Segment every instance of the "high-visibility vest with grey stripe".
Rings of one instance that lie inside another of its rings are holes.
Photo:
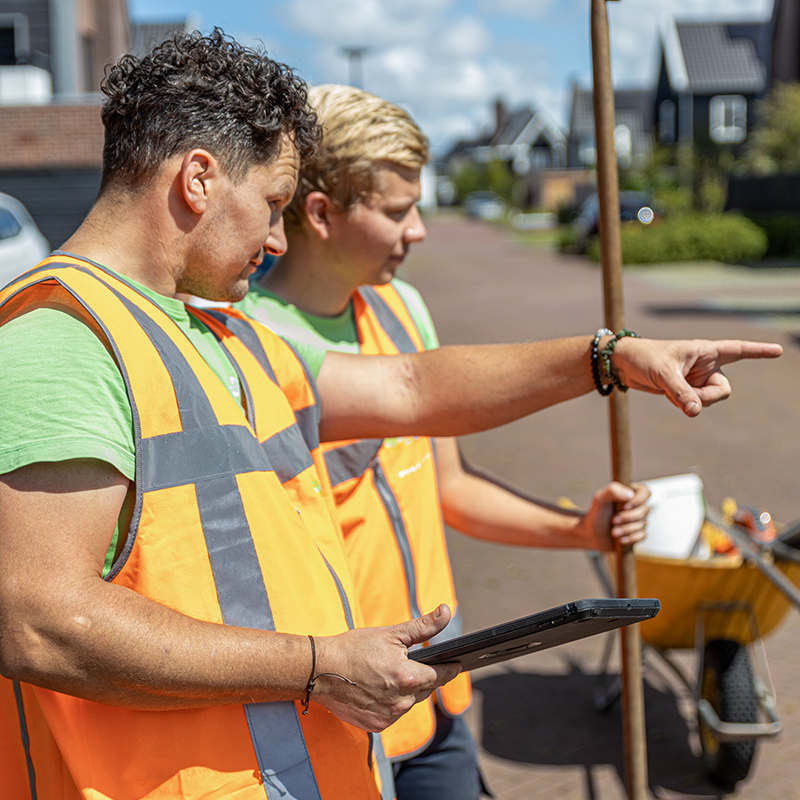
[[[439,602],[447,602],[455,612],[455,618],[436,639],[447,639],[460,634],[461,625],[446,548],[436,472],[434,443],[426,437],[409,436],[391,440],[377,439],[322,443],[321,448],[333,489],[362,615],[368,625],[392,624],[433,609]],[[361,353],[369,354],[413,353],[424,348],[423,340],[398,290],[392,285],[360,287],[353,298],[353,309]],[[389,757],[395,760],[407,759],[425,748],[435,733],[433,706],[429,700],[417,706],[381,735]],[[439,691],[440,707],[453,716],[463,712],[470,703],[469,677],[464,674]],[[269,324],[271,299],[263,298],[263,306],[257,310],[259,319]],[[279,333],[291,339],[293,332],[283,316]],[[299,325],[298,342],[303,334]]]
[[[289,497],[281,483],[316,478],[316,471],[300,426],[285,395],[263,372],[224,347],[239,375],[248,407],[248,418],[170,317],[134,287],[93,263],[59,255],[0,293],[0,323],[39,304],[62,308],[80,317],[107,342],[122,373],[130,399],[136,446],[136,502],[125,547],[106,579],[199,620],[269,631],[331,635],[352,628],[346,576],[337,575],[304,521],[316,511],[296,504],[300,492]],[[132,794],[161,791],[165,797],[197,796],[210,792],[284,800],[377,795],[369,761],[372,748],[368,735],[339,721],[318,705],[301,719],[296,702],[253,703],[173,711],[129,711],[62,695],[55,704],[49,691],[3,680],[0,691],[13,693],[25,759],[22,763],[31,797],[61,798],[58,781],[78,787],[91,786],[95,797],[112,797],[121,780]],[[337,749],[309,755],[309,741],[337,741]],[[277,341],[269,357],[280,360],[286,346]],[[44,745],[55,734],[60,752]]]

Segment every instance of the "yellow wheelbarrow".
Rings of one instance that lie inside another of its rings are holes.
[[[766,537],[758,535],[762,520],[769,521],[768,513],[745,508],[734,519],[756,524],[743,525],[724,519],[705,508],[704,530],[719,542],[721,536],[729,539],[728,553],[705,557],[673,558],[636,554],[639,596],[659,598],[662,612],[655,618],[640,624],[644,652],[653,652],[687,687],[695,699],[701,744],[707,775],[715,784],[728,791],[748,775],[758,739],[777,736],[783,726],[776,712],[776,699],[762,638],[778,625],[792,604],[800,610],[800,523],[788,527],[780,536]],[[609,680],[608,669],[614,640],[608,639],[594,704],[601,710],[608,708],[619,694],[619,678]],[[697,678],[692,681],[670,656],[670,650],[694,649],[697,656]],[[604,557],[592,553],[593,563],[609,594],[614,594]]]

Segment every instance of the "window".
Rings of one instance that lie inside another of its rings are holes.
[[[22,13],[0,13],[0,66],[16,65],[18,63],[24,63],[30,54],[29,39],[29,25],[27,16]]]
[[[13,26],[0,26],[0,65],[12,65],[16,64],[16,56],[14,30]]]
[[[586,167],[591,167],[595,166],[597,160],[597,156],[595,140],[593,136],[588,137],[584,137],[579,141],[578,156],[581,164]]]
[[[620,124],[615,127],[614,134],[615,146],[618,162],[621,167],[625,168],[631,166],[633,149],[631,130],[627,125]]]
[[[746,136],[747,101],[742,95],[720,95],[711,98],[709,107],[710,113],[710,136],[713,141],[719,143],[735,143],[742,142]]]

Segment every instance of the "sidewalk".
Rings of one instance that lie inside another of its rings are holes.
[[[800,316],[789,312],[800,307],[800,270],[763,272],[710,267],[699,270],[659,267],[627,271],[625,287],[628,328],[659,338],[747,338],[782,342],[787,352],[778,361],[739,363],[726,371],[734,385],[734,397],[690,420],[661,398],[636,394],[631,400],[634,475],[643,479],[690,471],[701,474],[709,503],[717,507],[728,494],[743,504],[764,506],[783,522],[800,517],[795,431],[800,423],[800,351],[792,334],[800,334]],[[591,693],[603,643],[599,637],[473,673],[477,699],[467,718],[479,742],[486,777],[499,800],[522,798],[574,798],[582,800],[624,800],[620,706],[601,716],[594,710]],[[444,344],[541,339],[595,331],[602,323],[600,268],[582,259],[516,245],[494,227],[451,217],[428,219],[429,241],[413,249],[403,275],[423,292]],[[606,401],[595,393],[494,431],[461,440],[467,458],[543,498],[566,496],[585,508],[593,490],[610,480]],[[603,595],[584,553],[494,546],[450,532],[450,550],[466,630],[472,630],[582,597]],[[659,798],[707,798],[720,796],[703,778],[691,698],[660,666],[645,660],[647,723],[651,790]],[[760,743],[753,769],[734,797],[763,800],[800,798],[800,689],[795,668],[800,617],[793,609],[765,642],[785,729],[780,739]]]

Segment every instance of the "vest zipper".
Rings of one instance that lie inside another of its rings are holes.
[[[373,472],[375,485],[381,499],[388,513],[394,534],[399,547],[407,583],[408,595],[411,612],[414,617],[421,617],[422,613],[418,603],[416,574],[410,542],[398,502],[386,478],[380,459],[376,456],[371,465]]]

